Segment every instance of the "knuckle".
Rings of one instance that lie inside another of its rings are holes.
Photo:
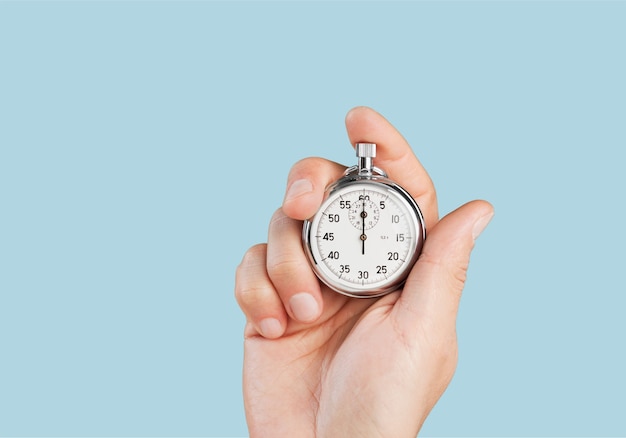
[[[285,257],[281,257],[267,264],[268,272],[271,279],[276,282],[281,284],[295,281],[302,276],[303,269],[307,268],[301,261],[291,258]]]
[[[270,220],[270,228],[274,227],[280,229],[284,227],[291,219],[286,215],[282,207],[279,207],[273,214]]]
[[[293,239],[300,238],[301,232],[302,222],[296,220],[290,217],[284,212],[282,208],[279,208],[273,215],[270,221],[269,230],[269,244],[272,248],[269,252],[269,254],[273,254],[277,251],[294,245]]]
[[[251,247],[245,252],[241,262],[238,266],[236,271],[238,276],[244,274],[250,267],[265,263],[266,256],[267,250],[267,244],[261,243],[262,244],[257,244]]]
[[[309,175],[313,172],[321,167],[325,166],[330,162],[324,158],[316,157],[307,157],[296,162],[292,167],[289,174],[289,179],[297,179]]]
[[[449,268],[449,279],[451,287],[458,292],[461,292],[464,287],[467,277],[467,272],[468,268],[467,264],[455,264]]]
[[[244,255],[241,262],[237,267],[235,271],[235,286],[234,290],[236,298],[240,303],[249,298],[249,297],[257,288],[249,286],[255,284],[255,272],[257,272],[261,269],[265,269],[266,252],[267,244],[257,244],[248,249]]]
[[[241,285],[235,289],[235,295],[236,299],[240,306],[244,309],[255,308],[263,301],[262,297],[266,295],[266,288],[260,285],[249,283],[250,284]]]
[[[456,257],[447,257],[443,258],[435,255],[427,251],[423,251],[419,259],[420,263],[424,265],[430,265],[432,269],[440,274],[440,279],[446,287],[459,293],[462,291],[466,281],[467,276],[468,264],[468,260],[460,260]]]

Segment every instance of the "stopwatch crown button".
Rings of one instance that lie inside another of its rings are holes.
[[[355,146],[356,152],[356,156],[362,158],[374,158],[376,155],[376,144],[370,143],[356,143]]]

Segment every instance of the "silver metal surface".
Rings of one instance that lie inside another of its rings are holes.
[[[376,157],[376,144],[370,143],[356,143],[355,146],[356,154],[359,159],[358,166],[358,173],[364,175],[371,175],[373,167],[373,158]]]
[[[356,143],[355,146],[356,153],[357,157],[368,157],[372,158],[376,157],[376,144],[372,143]]]

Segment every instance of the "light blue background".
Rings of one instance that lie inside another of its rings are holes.
[[[288,169],[299,158],[317,154],[349,165],[354,162],[342,121],[350,107],[363,104],[379,110],[406,135],[436,183],[442,214],[473,198],[489,199],[496,207],[496,218],[477,242],[459,315],[460,362],[453,382],[423,427],[423,436],[626,435],[624,234],[624,148],[626,144],[626,2],[225,3],[219,2],[0,2],[0,435],[177,436],[247,435],[240,393],[243,319],[233,298],[233,272],[247,246],[265,240],[268,219],[281,202]]]

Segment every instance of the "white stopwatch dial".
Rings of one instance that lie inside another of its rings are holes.
[[[354,297],[372,297],[391,292],[401,286],[420,253],[425,237],[425,229],[422,214],[412,197],[402,188],[386,178],[384,172],[372,166],[372,159],[375,155],[375,145],[360,143],[356,147],[360,162],[358,166],[348,169],[345,176],[328,189],[326,198],[317,213],[304,224],[303,233],[304,245],[314,270],[320,279],[335,291]]]

